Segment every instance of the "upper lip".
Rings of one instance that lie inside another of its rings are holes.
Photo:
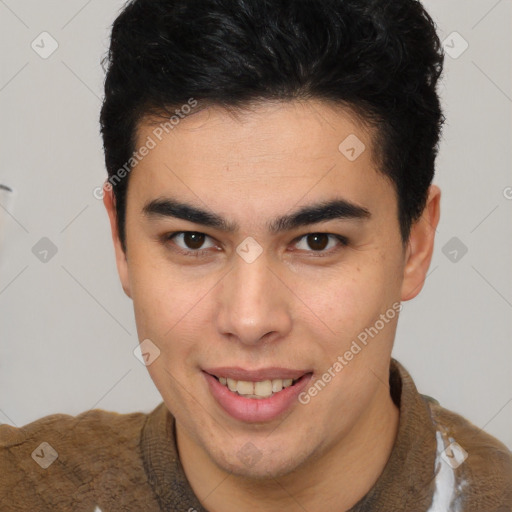
[[[202,369],[207,373],[216,377],[221,377],[230,378],[234,380],[241,381],[256,382],[265,380],[284,379],[297,379],[308,373],[311,373],[311,370],[290,369],[289,368],[271,367],[253,370],[249,370],[238,367],[217,367]]]

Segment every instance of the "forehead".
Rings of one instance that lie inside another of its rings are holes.
[[[131,172],[129,193],[140,202],[160,196],[182,196],[196,203],[201,202],[218,211],[229,212],[231,203],[239,209],[242,202],[249,211],[257,204],[260,212],[266,208],[276,212],[280,204],[285,210],[309,199],[329,199],[329,196],[344,197],[364,206],[381,199],[394,200],[394,191],[389,182],[377,169],[374,159],[372,131],[349,110],[318,101],[309,100],[304,102],[267,102],[242,111],[229,111],[221,107],[210,107],[180,118],[172,124],[164,119],[140,122],[137,136],[137,149],[149,144],[153,147]]]
[[[306,101],[262,101],[239,109],[216,106],[205,107],[181,116],[173,115],[159,119],[143,119],[139,124],[137,132],[137,145],[141,147],[148,136],[180,147],[182,154],[194,152],[195,157],[204,157],[206,153],[210,159],[228,161],[239,155],[260,162],[283,159],[289,157],[304,157],[309,159],[334,157],[355,145],[356,154],[344,153],[351,161],[355,161],[364,148],[363,160],[373,160],[372,141],[373,131],[348,107],[311,99]],[[350,140],[346,147],[339,147],[346,138]]]

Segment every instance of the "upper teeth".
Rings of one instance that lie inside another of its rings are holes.
[[[237,381],[231,378],[219,377],[219,382],[228,387],[231,391],[236,392],[240,395],[253,398],[266,398],[272,396],[272,394],[292,385],[294,379],[277,379],[254,382],[246,381]]]

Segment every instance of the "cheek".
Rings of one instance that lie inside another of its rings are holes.
[[[352,341],[368,328],[374,325],[381,315],[386,313],[399,298],[400,289],[396,271],[389,268],[390,259],[377,256],[373,256],[347,269],[338,269],[320,281],[316,278],[314,287],[307,281],[302,282],[303,290],[297,293],[310,297],[311,310],[317,314],[312,325],[317,325],[325,334],[322,338],[322,343],[327,356],[332,359],[349,347]],[[390,328],[393,322],[389,321],[379,334],[380,338],[391,335]]]
[[[179,268],[173,267],[166,262],[162,264],[134,264],[131,269],[132,297],[139,340],[150,339],[160,350],[159,362],[148,366],[148,370],[156,384],[160,379],[167,387],[173,376],[167,375],[166,369],[173,375],[184,377],[184,372],[189,371],[193,366],[194,347],[204,334],[203,326],[209,312],[204,309],[208,304],[207,295],[212,286],[206,279],[188,279]]]
[[[180,278],[179,269],[174,268],[165,261],[152,247],[148,247],[144,250],[143,244],[139,244],[132,252],[129,265],[130,286],[133,300],[137,324],[142,334],[148,331],[160,338],[184,315],[184,310],[188,301],[187,294],[191,295],[192,286],[187,286]]]
[[[304,281],[303,285],[310,288],[311,295],[315,296],[316,309],[336,321],[342,323],[336,327],[341,328],[345,325],[353,323],[348,320],[353,319],[355,322],[366,314],[371,314],[374,309],[384,302],[389,295],[390,285],[386,278],[387,272],[374,262],[365,263],[345,269],[341,268],[330,273],[320,280],[316,279],[309,283]]]
[[[175,308],[169,301],[171,297],[166,284],[162,279],[154,279],[159,275],[138,270],[132,278],[132,284],[131,288],[137,328],[140,337],[161,339],[162,333],[172,327]]]

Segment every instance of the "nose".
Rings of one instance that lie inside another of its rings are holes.
[[[230,337],[234,341],[247,345],[254,345],[271,342],[285,336],[290,332],[292,325],[292,312],[293,296],[283,279],[278,273],[276,264],[271,268],[271,260],[265,251],[255,260],[249,263],[237,255],[231,270],[220,283],[218,298],[218,304],[217,327],[221,335]]]

